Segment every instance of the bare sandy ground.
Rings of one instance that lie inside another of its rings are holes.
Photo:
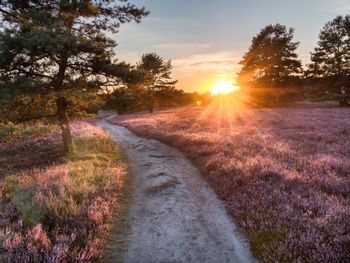
[[[130,176],[132,176],[132,189],[129,216],[131,230],[127,247],[123,253],[121,261],[128,262],[254,262],[246,242],[241,236],[225,211],[224,205],[216,196],[195,166],[187,160],[185,156],[178,151],[157,141],[140,138],[123,127],[110,124],[105,120],[101,120],[96,123],[106,129],[124,150],[130,166]],[[110,255],[106,255],[106,261],[116,262],[113,258],[113,250]],[[122,240],[116,240],[119,244]]]

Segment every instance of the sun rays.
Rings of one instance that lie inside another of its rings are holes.
[[[213,96],[218,95],[226,94],[240,90],[241,89],[237,86],[232,84],[230,81],[226,80],[222,80],[217,82],[216,82],[210,91],[210,92]]]

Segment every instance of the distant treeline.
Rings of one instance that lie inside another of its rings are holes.
[[[264,107],[285,106],[298,101],[338,101],[340,106],[349,106],[350,90],[350,15],[345,16],[339,16],[324,25],[319,34],[319,40],[317,46],[310,55],[310,64],[303,65],[297,53],[297,49],[300,43],[294,40],[294,29],[278,24],[266,26],[252,39],[252,43],[240,62],[242,67],[237,79],[239,85],[250,98],[246,103],[253,107]],[[106,106],[110,108],[116,108],[120,113],[125,112],[149,109],[148,97],[142,90],[127,87],[118,89],[105,96]],[[209,94],[187,93],[174,89],[172,93],[163,92],[163,96],[159,96],[156,90],[152,105],[157,108],[182,105],[195,104],[199,101],[205,103],[211,100]]]
[[[338,100],[340,106],[349,106],[348,101],[350,94],[350,16],[338,16],[331,21],[326,23],[319,33],[319,40],[310,58],[311,63],[303,66],[296,52],[300,42],[293,41],[294,35],[294,29],[279,24],[266,26],[253,38],[252,43],[249,49],[245,54],[241,62],[242,68],[238,75],[238,83],[243,87],[249,89],[253,97],[258,104],[274,105],[282,104],[294,100],[306,99],[311,100]]]

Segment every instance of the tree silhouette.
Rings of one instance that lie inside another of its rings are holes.
[[[311,62],[308,66],[308,70],[305,72],[306,76],[315,80],[329,80],[325,82],[326,92],[339,100],[340,106],[348,106],[347,98],[349,98],[350,90],[350,15],[344,16],[338,16],[330,22],[327,22],[320,32],[319,37],[318,45],[311,54]]]
[[[252,43],[247,53],[243,57],[241,62],[242,68],[238,76],[238,81],[241,86],[268,86],[272,87],[287,84],[289,80],[302,72],[302,66],[297,54],[296,50],[299,44],[298,42],[293,42],[294,32],[293,28],[288,29],[284,26],[279,24],[267,26],[261,30],[259,34],[253,38]]]
[[[350,16],[337,16],[335,19],[325,24],[319,35],[318,45],[311,54],[311,59],[312,63],[309,64],[307,73],[308,75],[316,78],[325,77],[333,77],[338,80],[350,74]]]
[[[143,84],[145,95],[145,99],[148,109],[151,113],[153,112],[156,100],[169,99],[172,97],[178,95],[179,91],[175,89],[175,85],[178,81],[171,78],[172,67],[171,60],[165,61],[158,55],[154,53],[149,53],[143,55],[140,62],[137,65],[137,69],[142,72],[143,78]]]
[[[79,1],[75,0],[40,0],[36,1],[26,0],[21,1],[13,0],[5,0],[0,2],[0,16],[2,28],[0,35],[0,86],[16,89],[17,94],[26,94],[34,98],[45,99],[48,103],[54,101],[57,107],[57,112],[62,132],[65,153],[72,150],[73,146],[67,111],[70,104],[77,98],[89,93],[95,94],[101,89],[117,85],[122,81],[128,81],[131,77],[129,64],[113,62],[113,49],[116,45],[115,41],[108,37],[107,32],[116,33],[120,24],[134,21],[138,22],[149,13],[143,8],[139,8],[125,0],[114,1],[110,0]]]

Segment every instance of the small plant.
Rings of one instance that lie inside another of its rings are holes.
[[[0,166],[10,162],[26,162],[25,167],[18,164],[7,165],[3,168],[6,176],[0,177],[0,261],[19,262],[60,262],[64,261],[73,262],[89,262],[99,260],[102,254],[111,224],[112,213],[118,213],[120,207],[119,198],[123,190],[126,171],[126,167],[119,148],[103,130],[84,122],[76,122],[72,128],[76,137],[76,151],[66,156],[62,156],[62,148],[59,147],[59,136],[53,131],[44,138],[39,124],[30,127],[30,137],[25,136],[19,141],[10,140],[0,147],[0,153],[4,161],[0,162]],[[39,162],[35,155],[45,154],[46,160]],[[60,150],[61,155],[56,155],[52,153],[56,146]],[[19,128],[15,125],[14,130]]]
[[[57,127],[51,124],[43,122],[44,121],[37,121],[35,122],[23,123],[17,124],[11,123],[13,122],[0,123],[0,141],[6,141],[11,140],[20,139],[25,137],[38,136],[50,133]]]

